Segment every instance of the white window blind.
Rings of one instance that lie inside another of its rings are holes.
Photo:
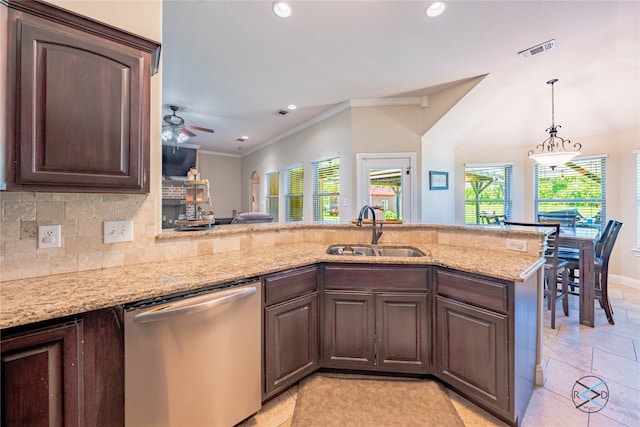
[[[313,202],[314,222],[323,223],[340,223],[339,205],[340,189],[340,157],[333,158],[319,161],[313,163]]]
[[[288,168],[285,173],[285,183],[286,193],[285,197],[286,209],[286,222],[297,222],[303,220],[303,202],[304,180],[304,167],[300,165],[294,167]]]
[[[273,217],[273,222],[278,222],[279,196],[279,172],[274,172],[266,174],[267,189],[266,194],[266,212]]]
[[[595,157],[591,158],[574,160],[563,165],[558,166],[554,169],[538,164],[534,165],[534,198],[535,219],[539,213],[556,212],[574,212],[578,214],[576,226],[597,228],[601,229],[606,220],[606,157]]]
[[[465,224],[489,224],[500,223],[505,219],[510,219],[512,212],[512,165],[507,164],[465,166]]]

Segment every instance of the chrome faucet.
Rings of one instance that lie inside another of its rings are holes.
[[[362,226],[363,217],[366,211],[368,211],[371,213],[372,221],[372,244],[375,245],[377,244],[382,234],[382,223],[380,223],[380,228],[378,231],[376,228],[376,217],[375,210],[372,206],[368,205],[364,205],[361,209],[358,218],[356,226]]]

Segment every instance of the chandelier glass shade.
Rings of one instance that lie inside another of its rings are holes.
[[[176,126],[165,126],[162,132],[161,137],[164,142],[175,143],[183,143],[190,139],[188,135],[180,131],[180,129]]]
[[[553,168],[559,165],[567,163],[580,154],[581,143],[572,143],[567,139],[565,140],[557,135],[558,130],[561,126],[555,124],[554,111],[554,85],[559,79],[552,79],[547,82],[552,87],[552,122],[550,127],[545,130],[549,133],[549,137],[540,144],[536,145],[535,149],[529,151],[528,156],[539,164]],[[572,147],[575,151],[569,151]]]

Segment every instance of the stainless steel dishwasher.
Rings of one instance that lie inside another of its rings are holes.
[[[261,408],[261,285],[259,280],[217,287],[194,294],[175,295],[168,299],[145,301],[125,307],[125,426],[130,427],[231,427],[256,412]]]

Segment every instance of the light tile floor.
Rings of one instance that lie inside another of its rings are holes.
[[[615,325],[609,324],[603,311],[596,302],[595,328],[580,325],[578,321],[578,296],[570,296],[570,316],[565,318],[559,302],[556,317],[556,330],[550,328],[549,312],[545,309],[544,356],[547,373],[546,384],[535,389],[522,423],[526,427],[573,427],[640,426],[640,290],[610,283],[610,298],[613,306]],[[289,427],[294,410],[298,387],[294,387],[266,404],[258,414],[242,423],[242,427]],[[594,375],[604,380],[611,396],[602,411],[589,414],[576,409],[571,397],[572,390],[577,380],[588,375]],[[450,390],[450,397],[466,426],[502,426],[506,425]]]

